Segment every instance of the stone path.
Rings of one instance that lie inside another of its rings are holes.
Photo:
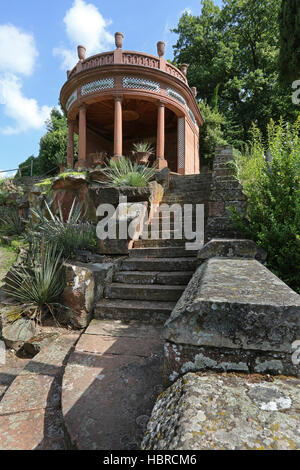
[[[146,324],[135,322],[125,324],[118,321],[105,321],[93,320],[85,333],[81,337],[68,362],[63,379],[62,398],[62,409],[65,425],[73,446],[78,449],[85,450],[112,450],[139,449],[148,420],[157,397],[162,391],[162,366],[163,342],[160,336],[160,327],[156,327]]]
[[[22,369],[10,385],[0,403],[0,450],[55,450],[68,448],[68,440],[65,435],[61,410],[61,385],[64,368],[69,354],[79,337],[79,333],[72,333],[61,336],[42,351]],[[0,377],[5,378],[5,372],[0,370]]]

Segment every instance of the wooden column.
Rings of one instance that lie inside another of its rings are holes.
[[[168,166],[167,162],[164,157],[165,157],[165,106],[163,103],[159,103],[158,108],[157,134],[157,150],[156,155],[158,167],[158,169],[162,169]]]
[[[87,158],[86,153],[86,107],[87,106],[83,105],[80,107],[79,114],[79,131],[78,152],[78,166],[86,167],[87,162],[86,161]]]
[[[120,97],[116,97],[115,100],[114,126],[114,157],[118,157],[122,156],[123,131],[122,130],[122,98]]]
[[[74,130],[75,122],[71,120],[68,120],[68,138],[67,157],[67,164],[68,168],[73,168],[74,166]]]

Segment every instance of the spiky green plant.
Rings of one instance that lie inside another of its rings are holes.
[[[61,250],[64,257],[71,257],[77,250],[84,249],[93,250],[96,244],[96,231],[94,226],[87,222],[84,223],[80,221],[82,214],[82,205],[76,202],[75,198],[66,221],[65,222],[61,207],[59,204],[59,215],[54,215],[47,203],[45,202],[47,213],[47,217],[40,208],[32,209],[32,213],[37,220],[37,224],[32,228],[28,232],[29,241],[44,237],[47,242],[54,244]]]
[[[19,215],[17,211],[12,209],[8,209],[10,210],[4,211],[0,215],[0,233],[10,236],[17,235],[22,235],[24,232],[25,228],[25,224],[21,217]]]
[[[51,244],[45,245],[44,239],[42,243],[38,248],[36,244],[33,250],[33,254],[30,265],[24,267],[12,268],[9,274],[5,289],[8,294],[24,305],[24,313],[39,323],[41,323],[43,313],[49,312],[55,317],[55,308],[58,304],[59,298],[64,288],[63,275],[62,252],[59,253],[56,246]]]
[[[154,150],[154,147],[150,143],[145,141],[146,142],[140,142],[136,143],[133,145],[133,149],[135,152],[142,153],[146,153],[153,154]]]
[[[129,159],[125,157],[122,157],[117,160],[111,159],[106,167],[102,170],[106,176],[108,180],[103,184],[107,184],[118,187],[126,186],[139,187],[145,187],[154,178],[156,171],[156,167],[150,167],[146,165],[140,165],[136,162],[134,163]]]

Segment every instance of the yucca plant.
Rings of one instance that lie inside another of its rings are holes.
[[[156,167],[150,167],[146,165],[140,165],[136,162],[134,163],[129,159],[125,157],[122,157],[117,160],[111,159],[108,164],[103,170],[103,171],[107,178],[107,181],[103,184],[107,184],[118,187],[126,186],[139,187],[145,187],[154,178],[156,171]]]
[[[154,147],[148,142],[138,142],[133,145],[133,149],[135,152],[142,153],[147,153],[152,154],[154,151]]]
[[[40,246],[35,245],[33,248],[31,263],[26,268],[20,267],[11,269],[6,284],[5,291],[11,296],[24,305],[24,314],[28,316],[33,320],[40,324],[42,320],[42,314],[50,312],[55,319],[55,310],[58,305],[59,298],[64,288],[63,277],[62,253],[58,251],[56,246],[51,244],[45,244],[44,238]]]
[[[16,210],[8,209],[10,210],[4,211],[0,215],[0,233],[10,236],[17,235],[21,235],[24,233],[25,225],[24,221],[23,221]]]
[[[84,249],[94,249],[97,240],[95,227],[91,224],[87,222],[80,222],[82,214],[82,205],[76,202],[76,198],[74,200],[67,219],[65,222],[60,204],[59,206],[59,215],[54,215],[47,203],[45,201],[48,217],[44,214],[42,210],[38,208],[31,210],[38,223],[32,228],[28,232],[29,241],[44,237],[47,242],[54,244],[61,250],[64,257],[71,257],[77,250]]]

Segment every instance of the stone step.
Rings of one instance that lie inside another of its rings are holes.
[[[182,230],[176,230],[172,229],[168,230],[151,230],[151,224],[144,228],[146,229],[145,230],[141,235],[141,239],[174,239],[176,235],[181,234],[182,234]]]
[[[128,258],[123,261],[120,268],[124,271],[147,271],[145,272],[154,271],[166,272],[191,271],[195,271],[199,263],[199,261],[194,257],[181,257],[177,258]]]
[[[136,258],[142,257],[142,258],[146,257],[151,258],[164,258],[195,257],[197,254],[197,250],[187,250],[183,247],[184,248],[178,247],[161,247],[159,248],[134,248],[129,251],[129,257]]]
[[[143,301],[139,300],[103,299],[96,304],[94,311],[94,315],[96,319],[107,319],[120,320],[126,322],[134,320],[146,322],[152,324],[164,324],[168,319],[176,304],[176,302]]]
[[[185,289],[187,285],[180,285],[176,286],[168,285],[137,285],[117,283],[113,283],[105,288],[105,298],[114,299],[131,300],[166,301],[170,302],[174,301],[178,301]]]
[[[146,248],[151,247],[155,248],[168,247],[185,247],[186,241],[185,239],[180,240],[168,239],[152,239],[144,240],[140,239],[135,242],[134,245],[135,248]]]
[[[145,272],[137,271],[120,271],[115,274],[113,282],[131,284],[129,283],[142,285],[144,284],[177,285],[183,285],[188,284],[194,272],[194,271],[165,272],[143,271]]]

